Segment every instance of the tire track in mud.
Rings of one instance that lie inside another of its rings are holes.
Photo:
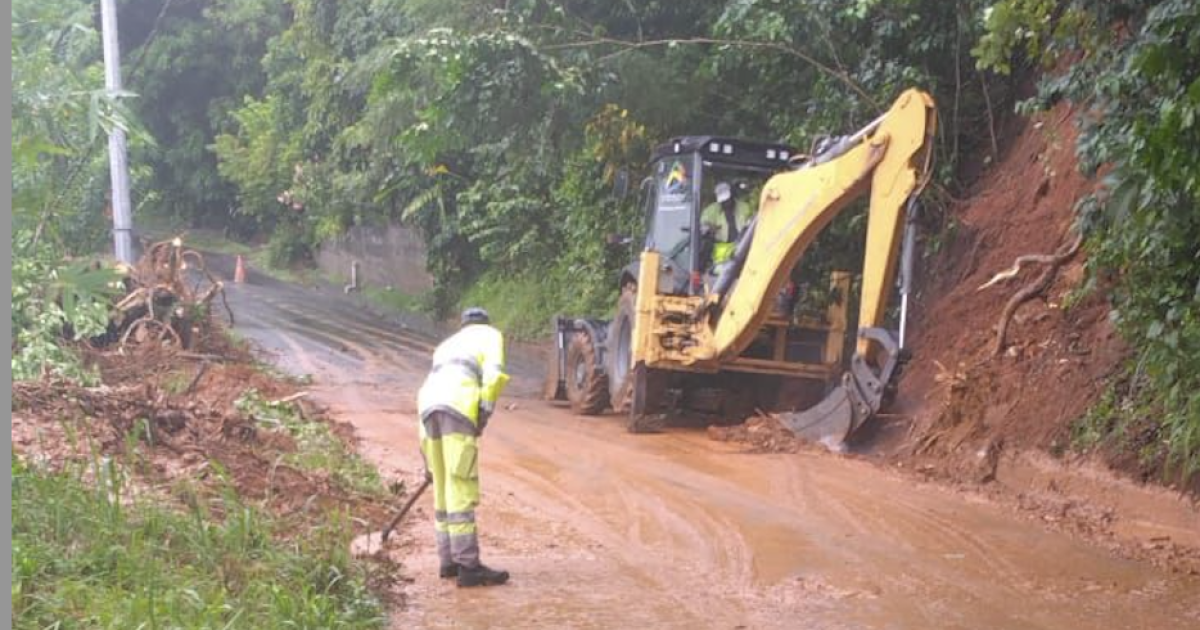
[[[677,586],[696,595],[703,608],[716,607],[705,616],[711,620],[728,614],[731,609],[739,611],[734,619],[755,614],[741,603],[747,598],[771,602],[772,596],[761,597],[756,594],[763,589],[763,553],[772,550],[755,549],[751,542],[772,539],[778,543],[791,539],[791,529],[778,511],[756,502],[735,485],[720,478],[697,477],[691,470],[677,467],[668,460],[651,457],[633,461],[622,469],[622,482],[613,488],[592,488],[591,496],[607,496],[615,492],[621,504],[614,510],[612,498],[588,509],[592,522],[589,531],[608,529],[645,564],[648,556],[653,556],[659,565],[672,567]],[[690,450],[668,436],[662,452],[685,452]],[[759,627],[789,627],[785,622],[761,620]],[[573,514],[580,514],[579,501],[572,504]],[[787,599],[777,595],[772,599],[777,604]],[[611,442],[611,448],[625,451]],[[748,539],[744,532],[755,534]]]
[[[537,590],[533,598],[521,591],[478,594],[438,588],[429,590],[421,609],[406,611],[393,620],[393,627],[650,627],[687,628],[710,627],[711,619],[698,612],[690,599],[669,589],[671,575],[654,575],[620,532],[591,528],[589,503],[563,490],[560,484],[537,473],[539,462],[527,460],[528,472],[504,470],[505,491],[499,498],[486,477],[483,481],[485,515],[480,515],[485,557],[514,570],[513,588]],[[505,600],[498,608],[477,612],[493,594]],[[419,559],[413,568],[431,573],[435,567],[432,561]],[[594,489],[596,494],[612,496],[607,487]],[[511,535],[514,530],[525,530],[526,534],[518,537]],[[470,597],[471,603],[464,608],[456,607]],[[527,501],[525,497],[538,497],[538,502]]]
[[[370,339],[378,342],[399,356],[405,356],[415,354],[430,355],[437,346],[433,343],[422,341],[411,336],[399,334],[385,329],[376,324],[367,324],[357,321],[357,317],[339,316],[335,319],[328,316],[319,319],[309,316],[302,305],[289,303],[277,305],[278,309],[294,322],[326,335],[352,335],[356,339]]]
[[[868,527],[874,540],[858,541],[860,566],[873,568],[874,577],[865,570],[861,573],[880,586],[881,599],[892,599],[897,590],[915,603],[910,612],[940,626],[958,618],[962,627],[1161,627],[1155,622],[1133,622],[1129,611],[1145,607],[1147,602],[1132,601],[1119,592],[1081,598],[1076,593],[1083,579],[1072,573],[1109,574],[1114,583],[1131,568],[1103,557],[1064,537],[1037,530],[1032,536],[1011,526],[1008,518],[992,506],[933,500],[943,499],[941,488],[921,487],[910,493],[894,491],[906,481],[880,471],[880,492],[868,493],[842,476],[824,478],[827,486],[812,489],[827,513],[854,520]],[[1184,615],[1178,597],[1182,591],[1161,597],[1167,608],[1138,613],[1145,618],[1178,619]],[[851,574],[844,584],[857,589],[859,580]],[[1056,558],[1066,563],[1066,567],[1055,567]],[[793,486],[788,492],[806,492]]]
[[[542,504],[553,518],[566,518],[589,537],[603,541],[628,571],[636,571],[654,581],[656,588],[668,592],[672,586],[694,594],[711,593],[700,601],[719,602],[715,610],[708,610],[702,617],[710,620],[723,617],[736,621],[740,614],[730,617],[728,596],[732,592],[745,592],[750,584],[750,551],[728,519],[688,496],[697,494],[695,486],[672,478],[670,469],[654,474],[654,464],[633,459],[619,477],[602,475],[603,462],[589,450],[563,466],[529,453],[531,445],[516,442],[506,436],[501,447],[512,453],[513,465],[504,468],[504,474],[524,487],[520,492],[548,498]],[[665,580],[635,568],[646,563],[648,554],[656,557],[653,566],[670,567]],[[536,432],[540,440],[547,441],[571,432],[541,424]],[[563,488],[587,487],[588,493],[582,497]],[[703,610],[714,605],[692,601],[689,606]],[[618,444],[609,444],[604,449],[625,450]]]
[[[826,476],[805,488],[797,488],[794,483],[788,492],[803,492],[812,495],[812,504],[821,506],[822,516],[809,519],[821,522],[826,532],[853,528],[854,536],[843,540],[829,551],[848,566],[857,568],[839,586],[853,590],[864,588],[875,596],[897,592],[922,597],[927,602],[918,604],[913,612],[931,620],[936,603],[928,600],[948,591],[974,598],[974,593],[964,590],[952,575],[944,575],[945,571],[923,566],[943,562],[949,557],[959,557],[958,550],[962,544],[978,549],[982,558],[989,556],[977,539],[962,529],[950,526],[922,504],[903,500],[903,493],[885,491],[870,493],[837,477]],[[1002,582],[1006,576],[1002,573],[996,577]],[[923,562],[913,556],[923,556]],[[946,619],[942,613],[936,618]]]
[[[338,326],[341,322],[327,316],[322,318],[303,315],[295,305],[269,299],[263,300],[276,311],[267,317],[250,316],[267,334],[289,332],[315,344],[291,348],[309,355],[320,354],[342,355],[355,363],[338,366],[326,360],[332,370],[342,366],[362,372],[374,371],[382,374],[412,374],[427,367],[431,349],[425,344],[415,341],[407,344],[400,342],[403,337],[372,327],[357,325]],[[360,340],[363,336],[377,342],[371,345]]]
[[[730,590],[722,587],[730,583],[730,574],[718,571],[722,567],[741,566],[737,545],[711,543],[729,538],[720,534],[724,524],[718,519],[696,517],[694,512],[687,516],[671,505],[668,491],[656,492],[645,479],[638,479],[645,491],[631,492],[610,479],[606,484],[589,486],[588,498],[602,497],[599,502],[583,500],[561,488],[575,485],[574,475],[568,474],[565,479],[549,479],[538,474],[539,465],[525,460],[530,470],[505,469],[506,477],[520,485],[517,494],[547,497],[537,509],[545,511],[550,519],[564,522],[586,539],[600,541],[620,569],[612,572],[616,579],[645,583],[646,590],[664,594],[672,598],[677,610],[688,610],[700,628],[718,618],[728,619],[731,627],[741,615],[720,598]],[[715,596],[698,602],[693,598],[674,595],[673,590],[694,594],[710,592]],[[682,548],[689,549],[696,558],[683,558],[677,551]],[[720,576],[719,580],[707,579],[699,580],[694,576]],[[647,554],[655,555],[655,561],[647,567]],[[655,567],[670,567],[670,571],[659,571]],[[664,548],[666,540],[671,540],[670,548]],[[630,521],[628,514],[640,515]],[[716,607],[704,601],[721,603]]]
[[[954,557],[982,563],[1000,583],[1013,583],[1022,573],[1015,565],[992,551],[986,543],[963,527],[954,525],[950,520],[939,515],[939,510],[905,498],[902,493],[887,493],[879,497],[863,497],[861,489],[830,479],[832,488],[826,490],[816,487],[821,496],[817,503],[827,508],[833,506],[838,513],[861,534],[893,541],[888,547],[895,547],[910,539],[913,532],[922,532],[922,538],[945,549],[943,557]],[[962,548],[974,551],[974,558],[963,557]],[[863,502],[851,502],[849,498],[861,498]]]

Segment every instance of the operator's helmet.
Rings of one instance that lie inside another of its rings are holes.
[[[463,311],[461,315],[461,326],[466,326],[472,324],[488,324],[490,321],[489,315],[486,310],[480,307],[470,307]]]
[[[725,181],[719,181],[714,188],[714,192],[717,202],[724,203],[732,197],[733,191],[729,183]]]

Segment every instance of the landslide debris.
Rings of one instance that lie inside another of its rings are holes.
[[[1097,400],[1128,353],[1109,321],[1104,290],[1082,291],[1086,254],[1072,230],[1075,203],[1093,189],[1093,184],[1077,172],[1072,107],[1065,103],[1030,120],[1011,120],[1011,145],[997,165],[981,177],[969,198],[952,209],[952,224],[941,252],[928,264],[914,305],[912,359],[906,366],[893,410],[912,423],[902,442],[884,446],[900,460],[916,460],[957,480],[987,481],[993,476],[996,458],[1007,448],[1061,452],[1069,446],[1071,425]],[[1019,264],[1033,259],[1043,264]]]
[[[127,293],[115,301],[109,335],[76,345],[87,366],[98,374],[101,385],[92,387],[48,377],[41,380],[14,382],[11,434],[15,453],[50,469],[116,459],[136,473],[134,483],[144,491],[164,492],[186,502],[192,492],[216,494],[231,486],[242,497],[285,517],[304,519],[334,508],[351,514],[357,529],[378,529],[387,519],[398,483],[389,492],[373,470],[354,455],[352,429],[327,417],[325,410],[308,400],[300,382],[267,372],[247,347],[232,341],[220,320],[233,315],[208,308],[222,293],[222,283],[204,270],[203,259],[174,240],[155,244],[126,278]],[[296,418],[288,427],[279,417]]]
[[[706,428],[709,439],[716,441],[746,444],[750,452],[759,453],[794,453],[800,451],[804,443],[775,416],[770,414],[760,414],[749,418],[740,424],[725,426],[710,425]]]
[[[218,297],[231,326],[235,317],[227,302],[223,283],[209,272],[203,254],[185,247],[179,237],[151,244],[136,264],[128,269],[124,280],[126,294],[114,305],[107,334],[92,340],[95,345],[172,345],[185,349],[197,344],[194,336],[207,333],[213,319],[213,305]]]

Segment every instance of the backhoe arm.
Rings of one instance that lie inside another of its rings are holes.
[[[725,304],[712,328],[711,345],[703,350],[722,361],[731,361],[746,349],[771,312],[775,296],[811,242],[845,206],[869,190],[870,202],[863,271],[857,349],[839,386],[821,403],[803,412],[780,414],[781,421],[798,435],[822,443],[834,450],[842,450],[846,436],[879,410],[886,387],[896,368],[900,346],[890,331],[881,328],[895,277],[905,223],[905,213],[928,177],[937,114],[930,95],[911,89],[902,94],[886,114],[859,133],[845,139],[798,170],[774,176],[765,187],[744,260],[735,260],[742,270],[727,297],[717,293],[709,297],[709,305]],[[718,292],[728,285],[718,281]]]
[[[712,330],[712,343],[704,352],[725,361],[733,359],[746,349],[772,310],[773,299],[816,236],[851,202],[869,190],[870,203],[859,322],[860,328],[873,328],[882,323],[894,277],[907,201],[917,193],[926,180],[936,116],[931,96],[915,89],[904,92],[886,114],[867,128],[797,170],[773,176],[764,187],[749,249],[736,283],[728,296],[714,295],[711,299],[725,302]],[[858,353],[864,355],[871,351],[867,339],[859,339]]]

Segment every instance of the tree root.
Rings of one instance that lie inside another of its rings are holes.
[[[1015,276],[1023,264],[1045,264],[1046,268],[1035,280],[1018,291],[1009,299],[1003,310],[996,328],[997,332],[992,351],[993,356],[999,356],[1005,349],[1007,329],[1013,315],[1020,305],[1045,291],[1051,284],[1058,270],[1064,262],[1073,257],[1082,244],[1082,235],[1077,235],[1072,242],[1050,255],[1029,255],[1018,257],[1011,268],[998,274],[979,288],[981,290],[997,282]]]
[[[182,239],[180,237],[151,244],[131,272],[128,284],[129,293],[116,304],[111,320],[120,333],[120,345],[150,341],[160,344],[173,343],[182,350],[189,343],[192,324],[198,321],[207,320],[215,298],[219,296],[232,326],[234,317],[226,298],[223,283],[208,271],[204,258],[200,253],[183,247]],[[193,283],[189,283],[188,270],[196,276]]]

